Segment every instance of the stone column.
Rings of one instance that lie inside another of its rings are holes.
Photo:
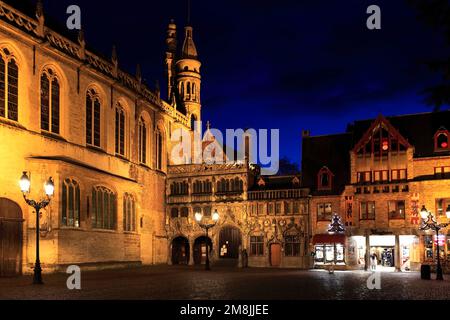
[[[195,240],[192,239],[189,243],[190,250],[189,251],[189,266],[193,266],[195,264],[194,259],[194,244]]]
[[[401,259],[400,237],[397,233],[395,236],[395,257],[394,255],[395,263],[395,271],[397,272],[401,272]]]
[[[370,267],[370,232],[367,231],[365,234],[366,240],[366,246],[365,263],[365,268],[364,266],[365,271],[368,271]]]

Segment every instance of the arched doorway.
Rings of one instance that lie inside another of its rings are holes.
[[[194,243],[194,250],[193,254],[194,258],[194,262],[196,265],[205,264],[206,262],[206,245],[208,244],[210,257],[211,259],[212,243],[211,239],[206,237],[207,236],[203,236],[198,238],[197,238]]]
[[[228,226],[221,229],[219,237],[219,257],[222,259],[238,259],[240,254],[239,249],[241,242],[241,233],[239,229],[231,226]]]
[[[172,242],[172,264],[175,265],[185,265],[189,264],[189,258],[190,254],[189,241],[184,237],[176,237]]]
[[[21,208],[14,202],[8,199],[0,198],[0,277],[7,277],[20,275],[22,271],[21,269],[22,265],[22,228],[23,220]]]

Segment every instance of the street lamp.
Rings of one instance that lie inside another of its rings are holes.
[[[46,193],[46,198],[38,202],[34,200],[29,199],[28,196],[30,192],[31,182],[30,178],[28,176],[27,172],[23,172],[23,174],[19,182],[20,188],[23,194],[24,199],[27,204],[35,209],[36,215],[36,258],[34,270],[33,284],[39,285],[43,284],[42,277],[42,269],[40,263],[39,243],[40,231],[39,219],[40,217],[40,211],[48,206],[54,193],[55,187],[51,176],[44,185],[45,195]]]
[[[437,275],[436,280],[443,280],[443,273],[440,258],[439,232],[439,231],[444,228],[450,225],[449,223],[443,223],[439,224],[431,212],[428,211],[424,205],[421,212],[422,221],[422,225],[419,229],[423,231],[432,230],[436,231],[437,245]],[[449,220],[450,218],[450,204],[446,210],[446,215]]]
[[[210,268],[209,255],[209,229],[213,228],[218,223],[220,216],[219,218],[219,213],[215,210],[212,216],[212,223],[204,223],[202,222],[204,217],[202,213],[200,212],[195,213],[195,218],[198,224],[201,228],[205,229],[206,233],[206,257],[205,270],[211,270]]]

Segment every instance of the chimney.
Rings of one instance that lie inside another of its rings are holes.
[[[307,138],[310,137],[310,130],[302,130],[302,136],[303,138]]]

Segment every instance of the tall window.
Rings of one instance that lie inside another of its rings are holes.
[[[436,211],[438,216],[445,216],[448,206],[450,206],[450,199],[437,199],[436,202],[436,206],[437,210]]]
[[[0,117],[8,119],[14,121],[18,121],[18,81],[19,73],[18,66],[15,59],[7,49],[0,50]]]
[[[78,228],[80,227],[80,189],[78,184],[75,180],[67,179],[63,182],[62,193],[62,225],[64,226]]]
[[[123,201],[123,227],[125,232],[135,232],[136,230],[136,218],[135,203],[134,198],[130,195],[126,193],[124,196]]]
[[[330,203],[321,203],[319,204],[318,205],[318,221],[331,221],[332,215],[332,204]]]
[[[87,144],[93,146],[97,147],[101,147],[101,141],[100,137],[101,133],[101,107],[99,95],[93,89],[89,89],[87,93],[86,98],[86,138]]]
[[[41,76],[40,100],[41,108],[41,129],[45,131],[50,132],[57,134],[60,134],[60,86],[57,77],[51,69],[47,69]]]
[[[300,256],[300,237],[297,233],[296,235],[287,235],[284,237],[285,245],[285,256],[290,257],[295,257]]]
[[[123,156],[125,155],[125,112],[123,108],[122,108],[119,103],[116,108],[115,119],[115,150],[116,154]]]
[[[116,228],[116,219],[117,214],[116,199],[116,195],[111,191],[106,188],[102,187],[95,187],[92,192],[92,227],[96,229],[115,230]]]
[[[375,202],[361,202],[360,209],[360,220],[375,220]]]
[[[145,120],[141,117],[139,121],[139,149],[139,161],[142,165],[147,163],[147,129],[146,125]]]
[[[156,169],[158,170],[162,170],[163,166],[163,139],[161,131],[158,129],[157,128],[155,136],[156,148]]]
[[[263,256],[264,254],[264,237],[262,236],[254,236],[250,237],[250,255],[253,256]]]
[[[388,203],[389,219],[405,219],[405,201],[389,201]]]

